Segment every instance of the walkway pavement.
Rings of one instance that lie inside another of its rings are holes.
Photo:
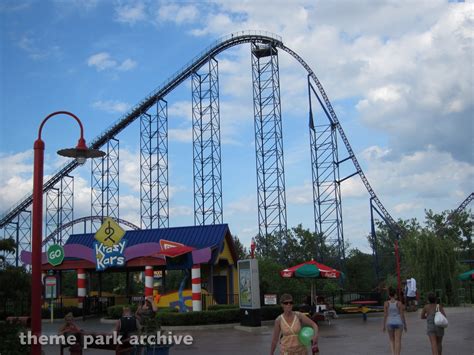
[[[369,314],[368,320],[363,322],[361,315],[354,315],[337,319],[331,322],[331,326],[324,323],[320,325],[320,349],[322,355],[339,355],[343,354],[366,355],[390,354],[388,335],[382,332],[382,324],[383,318],[381,314]],[[173,331],[173,334],[190,334],[194,340],[193,344],[189,346],[181,345],[175,346],[171,349],[170,354],[239,354],[256,355],[269,353],[273,327],[272,322],[268,322],[262,328],[251,332],[236,329],[232,326],[225,325],[216,329],[196,329],[195,327]],[[443,355],[474,355],[474,307],[446,308],[450,325],[446,330],[443,344]],[[403,335],[402,342],[402,354],[431,354],[429,342],[426,332],[426,321],[420,319],[419,312],[407,313],[408,332]],[[96,319],[77,322],[80,327],[91,331],[102,332],[112,331],[112,324],[102,324]],[[43,323],[43,334],[55,334],[60,323]],[[59,354],[59,347],[47,346],[43,349],[47,355]],[[108,354],[113,354],[109,351],[88,349],[83,352],[91,355]]]

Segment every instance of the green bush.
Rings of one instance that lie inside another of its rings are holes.
[[[281,306],[277,305],[273,305],[275,306],[263,306],[260,311],[261,316],[261,320],[273,320],[275,319],[283,312]]]
[[[111,306],[107,308],[107,313],[108,317],[114,319],[118,319],[122,316],[123,310],[124,307],[128,307],[130,308],[132,313],[135,313],[137,306],[135,305],[114,305],[116,306]]]
[[[208,307],[208,311],[212,311],[226,309],[234,309],[239,308],[239,304],[214,304],[216,305],[211,305]]]
[[[2,336],[0,343],[0,354],[21,355],[30,353],[30,345],[21,345],[19,335],[22,332],[26,334],[27,329],[17,323],[13,324],[8,324],[4,322],[0,322],[0,333]]]
[[[166,313],[176,313],[180,310],[178,308],[170,307],[161,307],[163,308],[159,308],[158,307],[157,312]]]

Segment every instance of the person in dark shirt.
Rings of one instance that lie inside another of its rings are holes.
[[[135,317],[131,312],[129,307],[124,307],[122,316],[117,322],[115,329],[120,336],[121,334],[125,340],[135,333],[140,329],[140,325],[138,321]]]

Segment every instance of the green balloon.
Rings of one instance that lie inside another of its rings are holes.
[[[314,335],[314,331],[313,328],[309,327],[302,327],[298,335],[298,338],[301,344],[305,346],[309,346],[311,345],[311,341]]]

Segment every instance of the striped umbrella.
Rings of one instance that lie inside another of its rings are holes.
[[[317,262],[313,260],[311,260],[280,271],[280,276],[284,278],[311,278],[311,304],[314,305],[316,298],[316,292],[314,282],[314,278],[320,278],[335,279],[343,277],[343,273],[337,270],[323,264]]]
[[[305,262],[283,270],[280,273],[281,277],[286,278],[294,278],[292,277],[301,278],[324,278],[337,279],[343,274],[339,271],[323,264],[317,262],[313,260],[310,261]]]
[[[474,269],[471,270],[463,273],[458,276],[459,280],[463,281],[470,280],[474,280]]]

